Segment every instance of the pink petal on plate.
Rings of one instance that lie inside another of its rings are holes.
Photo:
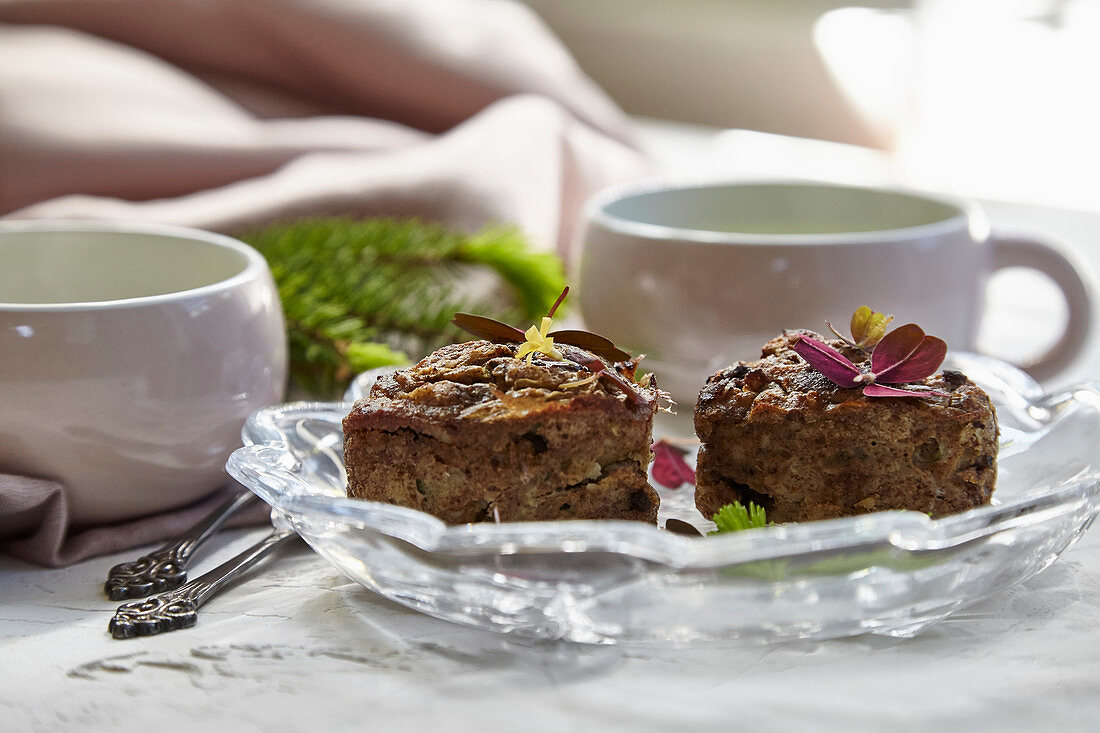
[[[686,483],[695,485],[695,472],[686,461],[681,450],[663,441],[658,441],[651,446],[655,454],[652,470],[653,479],[663,487],[672,489],[677,488]]]
[[[906,389],[888,386],[880,384],[872,384],[866,386],[863,391],[863,394],[868,397],[914,397],[937,396],[949,396],[948,393],[936,390],[926,389]]]
[[[840,352],[826,344],[801,334],[791,343],[791,348],[806,360],[809,364],[835,384],[841,387],[850,388],[858,386],[857,378],[861,376],[861,371]]]
[[[927,336],[917,324],[907,324],[889,333],[881,340],[872,353],[872,369],[877,382],[898,383],[920,380],[935,373],[946,357],[947,345],[943,340],[933,336]]]

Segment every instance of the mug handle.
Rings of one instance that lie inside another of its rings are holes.
[[[1019,267],[1034,269],[1050,277],[1064,294],[1068,308],[1068,323],[1058,342],[1046,352],[1022,368],[1037,380],[1049,379],[1067,367],[1082,350],[1087,340],[1092,321],[1092,293],[1094,277],[1086,262],[1078,261],[1048,244],[1022,237],[993,235],[992,240],[992,273],[1006,268]]]

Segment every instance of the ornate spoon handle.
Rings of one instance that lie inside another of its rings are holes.
[[[252,492],[244,490],[237,495],[227,500],[185,533],[156,550],[131,562],[122,563],[110,569],[104,589],[109,599],[117,601],[143,597],[177,588],[187,580],[186,569],[195,551],[231,516],[258,499]]]
[[[240,554],[189,583],[172,591],[155,596],[146,600],[123,604],[117,610],[107,629],[115,639],[124,639],[139,636],[148,636],[192,626],[197,622],[197,609],[223,588],[274,550],[298,535],[293,530],[276,530]]]

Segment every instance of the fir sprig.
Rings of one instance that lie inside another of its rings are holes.
[[[336,397],[355,373],[378,366],[399,365],[464,336],[449,322],[456,311],[474,311],[509,320],[530,320],[544,313],[565,284],[561,259],[550,253],[534,251],[517,229],[496,227],[469,234],[414,220],[317,218],[280,223],[239,235],[266,257],[277,284],[287,323],[292,381],[298,389],[319,397]]]
[[[734,502],[721,507],[712,519],[716,525],[716,530],[709,534],[718,534],[765,527],[767,523],[764,508],[750,501],[747,508],[739,502]]]

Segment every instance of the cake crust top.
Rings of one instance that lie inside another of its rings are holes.
[[[828,339],[810,330],[789,330],[767,342],[758,361],[739,363],[723,369],[711,376],[702,390],[696,408],[696,426],[717,419],[752,419],[769,415],[778,417],[791,412],[824,412],[836,409],[862,409],[873,401],[919,403],[927,409],[950,412],[957,415],[988,413],[991,409],[988,395],[960,372],[946,371],[913,383],[946,393],[946,397],[867,398],[860,388],[839,387],[815,369],[790,347],[798,336],[806,336],[828,344],[858,366],[869,369],[868,358],[862,351],[839,339]]]
[[[655,412],[657,395],[655,386],[634,385],[649,398],[648,404],[633,404],[623,392],[574,362],[553,360],[537,353],[531,361],[516,358],[517,344],[476,340],[442,347],[413,366],[379,377],[369,395],[356,403],[345,421],[345,431],[353,430],[383,414],[398,414],[439,422],[455,422],[514,419],[549,410],[569,409],[573,406],[600,404],[607,409],[621,409],[647,416]],[[615,365],[585,352],[589,358],[600,360],[606,369],[617,369]],[[562,350],[577,348],[562,344]],[[629,374],[620,367],[619,374]]]

